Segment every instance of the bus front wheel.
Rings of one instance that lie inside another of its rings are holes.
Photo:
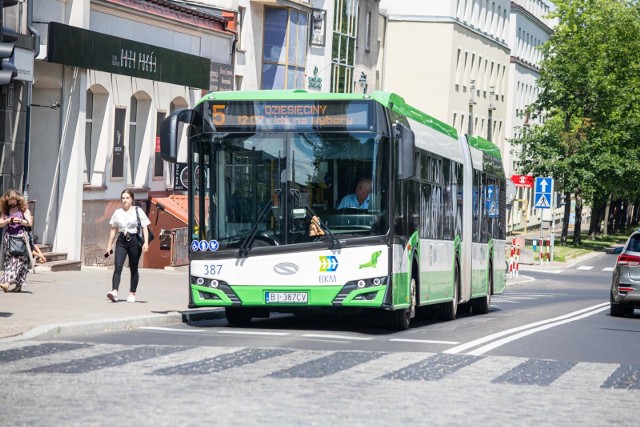
[[[225,307],[225,312],[228,323],[233,326],[246,326],[251,322],[252,318],[252,314],[250,310],[245,308],[233,307]]]
[[[403,309],[392,311],[387,313],[388,317],[388,322],[391,329],[396,330],[407,330],[409,327],[411,318],[415,317],[416,311],[416,303],[417,285],[415,277],[412,274],[409,291],[409,307]]]

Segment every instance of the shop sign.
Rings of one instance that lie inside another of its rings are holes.
[[[100,71],[203,89],[209,89],[210,59],[126,39],[55,22],[50,22],[49,27],[47,51],[47,60],[50,62]]]

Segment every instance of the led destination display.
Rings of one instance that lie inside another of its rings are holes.
[[[316,102],[299,102],[245,102],[211,103],[211,120],[216,129],[225,128],[247,128],[265,130],[282,130],[293,129],[308,130],[315,129],[368,130],[372,124],[370,117],[371,104],[366,102]]]

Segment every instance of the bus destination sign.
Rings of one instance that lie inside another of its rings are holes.
[[[262,130],[321,129],[332,129],[368,130],[371,124],[370,115],[371,102],[351,102],[347,101],[339,102],[245,102],[211,103],[211,119],[216,129],[223,128],[249,128]]]

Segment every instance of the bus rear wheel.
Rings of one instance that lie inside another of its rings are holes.
[[[252,314],[250,310],[245,308],[233,307],[225,307],[225,312],[227,320],[229,325],[236,326],[245,326],[251,323],[252,318]]]
[[[409,307],[403,309],[387,312],[389,327],[394,330],[407,330],[409,327],[411,318],[415,317],[416,313],[416,304],[417,284],[414,276],[412,276],[409,291],[410,292],[409,299]]]
[[[493,292],[493,266],[492,261],[489,266],[489,273],[487,291],[486,295],[472,300],[472,309],[474,314],[485,314],[489,313],[490,309],[491,300],[491,296]]]
[[[441,319],[449,321],[455,319],[457,314],[459,297],[460,281],[460,271],[459,264],[460,263],[456,262],[454,275],[453,294],[451,302],[444,304],[441,308]]]

